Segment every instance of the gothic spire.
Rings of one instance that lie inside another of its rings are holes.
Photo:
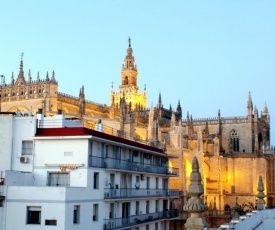
[[[31,83],[32,79],[31,74],[31,70],[29,68],[28,78],[28,82]]]
[[[23,64],[23,55],[25,54],[21,53],[21,59],[20,63],[19,72],[16,82],[16,84],[18,84],[21,83],[19,84],[25,83],[24,75]]]
[[[178,102],[177,111],[179,120],[183,119],[182,118],[182,109],[180,103],[180,99]]]
[[[162,103],[161,94],[162,93],[159,93],[158,104],[158,108],[161,108]]]
[[[191,197],[188,201],[186,205],[183,206],[183,209],[188,212],[192,214],[191,215],[187,220],[185,226],[187,230],[201,230],[206,228],[207,224],[205,220],[202,215],[202,212],[207,211],[208,207],[204,204],[202,199],[200,197],[203,193],[204,191],[203,186],[201,183],[202,177],[201,179],[201,174],[199,171],[199,165],[196,156],[193,158],[192,165],[192,171],[190,177],[190,184],[188,188],[188,193]]]
[[[11,84],[14,85],[14,73],[12,71],[11,80]]]
[[[258,210],[263,210],[264,208],[265,203],[264,198],[266,197],[264,193],[263,194],[264,189],[263,180],[262,181],[262,176],[259,176],[258,187],[257,186],[258,194],[255,196],[259,199],[256,202],[257,211]]]
[[[263,110],[262,115],[268,115],[269,111],[268,113],[268,108],[266,102],[265,102]]]
[[[247,104],[247,110],[248,120],[251,121],[252,121],[252,117],[253,105],[251,94],[249,91],[249,94]]]
[[[248,108],[252,108],[253,110],[253,102],[252,101],[251,92],[249,91],[248,101],[247,102],[247,106]]]
[[[46,76],[46,81],[49,81],[49,77],[48,70]]]
[[[54,82],[56,82],[55,75],[55,73],[53,69],[51,81]]]

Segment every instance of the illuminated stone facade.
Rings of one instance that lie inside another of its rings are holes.
[[[192,158],[196,155],[201,166],[202,180],[204,187],[204,199],[210,209],[215,207],[220,210],[234,206],[237,197],[240,204],[247,202],[255,203],[255,196],[257,192],[257,178],[262,175],[266,197],[266,205],[271,206],[275,205],[275,154],[270,154],[270,119],[266,104],[260,116],[255,105],[254,110],[250,93],[247,102],[247,115],[240,117],[221,117],[220,112],[216,118],[194,119],[188,113],[186,119],[182,119],[181,106],[179,102],[175,111],[171,108],[167,109],[163,107],[160,94],[156,107],[152,105],[150,110],[146,109],[147,105],[147,94],[145,88],[142,93],[137,85],[138,75],[130,40],[127,52],[121,72],[121,84],[117,93],[112,87],[110,97],[110,106],[99,104],[85,99],[84,87],[81,88],[78,97],[58,92],[58,85],[54,72],[50,78],[47,73],[45,80],[41,80],[38,73],[36,80],[32,80],[31,73],[29,72],[27,81],[24,76],[23,60],[21,60],[19,73],[16,81],[12,73],[11,83],[7,85],[4,78],[1,90],[1,111],[16,111],[36,113],[41,107],[47,116],[52,116],[60,110],[68,117],[75,117],[95,122],[100,118],[103,125],[111,130],[115,129],[119,131],[121,135],[127,135],[134,140],[160,147],[165,147],[169,153],[176,155],[180,157],[171,161],[172,165],[179,168],[179,177],[171,180],[171,188],[180,189],[186,196],[191,166]]]
[[[28,78],[25,80],[23,66],[23,59],[21,59],[19,73],[17,79],[15,80],[13,72],[11,78],[11,83],[7,84],[4,77],[2,81],[0,93],[1,97],[0,107],[2,112],[14,112],[18,111],[25,115],[29,113],[34,114],[40,109],[43,109],[45,115],[50,116],[57,114],[58,110],[62,110],[67,116],[80,118],[86,115],[97,117],[109,117],[109,108],[108,106],[85,100],[84,86],[82,86],[78,97],[58,92],[58,83],[55,77],[54,71],[50,79],[48,72],[45,79],[41,79],[38,72],[36,80],[33,80],[29,69]]]
[[[146,88],[142,93],[139,89],[139,86],[137,85],[138,75],[137,67],[135,64],[135,60],[133,54],[133,50],[131,47],[131,41],[129,37],[129,47],[128,47],[126,56],[124,60],[124,64],[122,65],[121,76],[121,84],[119,87],[119,92],[115,92],[112,86],[110,100],[111,107],[112,106],[116,109],[120,108],[121,99],[124,97],[129,110],[145,110],[147,105],[147,103]]]
[[[162,138],[166,140],[168,153],[179,156],[179,160],[172,160],[173,167],[180,167],[180,177],[171,179],[171,188],[181,188],[185,193],[189,180],[188,176],[191,171],[191,163],[194,156],[197,156],[201,166],[201,171],[203,179],[205,201],[211,211],[214,207],[218,210],[223,210],[234,206],[237,198],[240,204],[249,206],[249,202],[255,205],[255,196],[257,193],[257,178],[262,177],[265,184],[267,197],[267,206],[274,206],[274,151],[269,149],[270,143],[270,135],[269,133],[270,121],[268,110],[266,105],[264,105],[263,112],[259,118],[257,108],[253,109],[251,95],[249,94],[247,105],[248,116],[238,117],[221,117],[220,112],[216,118],[198,119],[194,119],[187,114],[187,118],[170,127],[170,131],[162,133]]]

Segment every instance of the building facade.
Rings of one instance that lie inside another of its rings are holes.
[[[130,40],[121,73],[121,84],[117,92],[112,86],[110,97],[110,106],[98,104],[85,99],[84,87],[81,88],[79,96],[75,97],[58,92],[58,85],[54,75],[50,78],[46,76],[46,80],[41,81],[38,75],[37,81],[32,81],[29,73],[28,81],[24,80],[23,61],[21,60],[19,75],[16,81],[12,79],[9,85],[4,82],[1,92],[2,98],[1,111],[30,111],[35,112],[39,108],[43,108],[46,114],[52,116],[60,109],[68,117],[76,117],[84,119],[93,128],[101,124],[106,132],[106,127],[110,127],[109,132],[113,133],[116,129],[119,137],[126,137],[134,141],[148,144],[152,146],[166,149],[169,154],[177,155],[178,158],[170,160],[171,164],[179,169],[179,177],[171,179],[170,188],[181,190],[184,197],[182,202],[186,202],[188,182],[193,157],[197,155],[203,180],[204,190],[204,201],[210,209],[223,210],[233,208],[237,198],[239,203],[246,205],[251,204],[255,205],[255,200],[257,181],[253,179],[262,175],[266,190],[266,206],[275,206],[275,184],[275,159],[274,150],[270,148],[270,117],[266,103],[261,114],[253,103],[251,93],[248,98],[243,100],[248,113],[237,117],[223,117],[218,110],[216,118],[195,118],[187,113],[186,119],[182,119],[182,109],[179,101],[175,110],[163,107],[161,94],[159,95],[157,104],[147,110],[147,91],[140,92],[138,84],[138,73]]]
[[[104,133],[100,123],[96,128],[98,131],[85,128],[75,121],[65,119],[64,115],[56,115],[52,118],[44,117],[44,114],[38,114],[36,119],[32,117],[17,117],[19,115],[1,116],[1,135],[8,134],[3,142],[7,148],[1,147],[1,156],[5,156],[6,161],[0,164],[1,177],[0,192],[1,201],[0,214],[0,230],[23,229],[42,229],[46,227],[50,229],[132,229],[169,229],[169,220],[178,218],[178,210],[172,209],[171,200],[179,197],[179,190],[169,190],[169,179],[178,175],[178,169],[169,166],[169,156],[161,149],[139,143]],[[2,127],[2,123],[11,124]]]

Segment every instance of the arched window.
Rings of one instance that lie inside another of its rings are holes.
[[[239,136],[238,132],[234,129],[233,129],[230,134],[231,140],[232,151],[235,152],[239,152]]]
[[[125,79],[124,85],[128,85],[128,76],[126,76]]]

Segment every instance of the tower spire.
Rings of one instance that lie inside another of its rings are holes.
[[[161,108],[162,103],[161,94],[162,93],[159,93],[158,104],[158,108]]]
[[[21,85],[23,83],[24,85],[25,81],[24,77],[23,62],[23,58],[24,54],[22,51],[21,55],[21,59],[20,63],[19,72],[16,82],[17,86],[20,82]]]
[[[188,212],[192,214],[191,215],[187,220],[185,226],[187,230],[202,230],[206,228],[207,224],[205,220],[202,215],[202,212],[207,211],[208,207],[204,204],[202,199],[200,197],[203,193],[204,191],[203,186],[201,183],[202,177],[201,179],[201,174],[199,171],[199,164],[197,159],[196,156],[193,158],[192,165],[192,171],[190,177],[190,184],[188,190],[188,194],[192,196],[191,197],[188,201],[186,205],[183,206],[183,209]]]
[[[131,48],[131,39],[132,38],[128,37],[129,48]]]
[[[253,104],[252,99],[250,91],[249,94],[247,104],[247,111],[248,121],[252,121],[252,116],[253,108]]]

